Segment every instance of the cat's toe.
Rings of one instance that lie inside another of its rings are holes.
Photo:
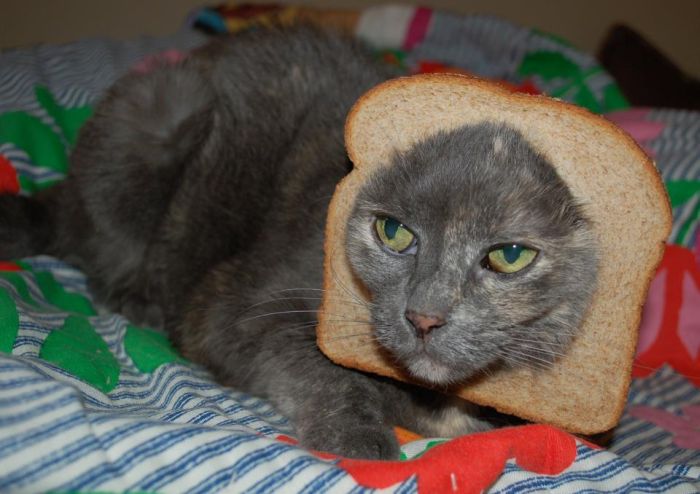
[[[379,460],[395,460],[399,458],[400,450],[396,437],[391,429],[368,426],[359,426],[342,430],[336,429],[329,431],[316,431],[313,437],[301,438],[301,444],[307,448],[314,450],[327,452],[349,458]]]

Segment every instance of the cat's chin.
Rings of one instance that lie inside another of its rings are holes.
[[[437,385],[447,385],[455,382],[455,370],[436,361],[426,354],[413,356],[410,361],[405,364],[411,376],[428,384]]]

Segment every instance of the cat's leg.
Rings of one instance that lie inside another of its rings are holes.
[[[321,253],[316,253],[306,266],[301,260],[310,249],[271,249],[269,257],[256,245],[247,254],[221,264],[208,275],[190,302],[185,319],[172,335],[181,352],[187,357],[211,369],[219,381],[236,388],[267,399],[282,413],[291,419],[302,446],[352,457],[396,459],[399,449],[392,427],[399,425],[427,437],[451,437],[488,428],[488,424],[480,419],[476,407],[461,400],[426,389],[363,373],[336,365],[321,353],[317,345],[315,330],[321,293],[321,274],[311,267],[319,262]]]
[[[350,457],[384,459],[395,459],[400,454],[393,427],[400,426],[425,437],[450,438],[491,429],[495,424],[487,419],[494,419],[478,406],[453,396],[448,396],[435,391],[377,376],[365,374],[331,364],[317,366],[316,388],[306,390],[307,396],[302,400],[296,413],[295,425],[302,444],[312,449],[327,450]]]
[[[283,414],[291,419],[302,446],[350,457],[386,459],[398,457],[398,445],[392,430],[394,423],[386,417],[386,403],[392,401],[391,394],[401,398],[392,388],[385,389],[378,380],[361,373],[335,365],[321,353],[316,343],[315,329],[319,291],[314,288],[299,289],[299,283],[288,289],[267,284],[265,290],[245,286],[246,278],[238,268],[228,271],[219,268],[211,274],[197,292],[184,321],[172,336],[184,356],[204,365],[214,372],[218,380],[233,387],[267,399]],[[250,265],[242,259],[239,264]]]
[[[312,370],[303,376],[293,372],[286,377],[287,381],[294,379],[294,383],[281,381],[280,385],[274,384],[275,394],[279,396],[283,385],[296,393],[287,395],[295,401],[289,409],[301,445],[312,450],[326,451],[346,457],[372,459],[398,459],[399,446],[393,430],[395,423],[392,416],[387,414],[387,402],[402,399],[372,377],[331,363],[315,349],[315,356],[310,351],[308,358],[317,361]]]
[[[309,449],[327,451],[346,457],[373,459],[398,459],[399,447],[394,432],[394,426],[400,426],[426,437],[450,438],[490,429],[492,425],[481,416],[479,407],[466,401],[429,390],[341,367],[329,361],[317,348],[313,348],[314,343],[311,337],[305,349],[290,344],[286,355],[273,357],[263,367],[265,376],[270,382],[250,383],[255,387],[267,388],[266,396],[284,413],[291,417],[301,445]]]

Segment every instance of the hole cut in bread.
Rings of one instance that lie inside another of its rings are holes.
[[[411,380],[396,367],[372,338],[372,325],[356,323],[371,320],[365,304],[340,302],[344,300],[369,301],[369,294],[353,274],[345,253],[345,227],[361,185],[375,166],[387,166],[396,151],[403,151],[435,133],[481,122],[504,123],[518,130],[555,168],[592,222],[600,253],[598,281],[593,300],[576,337],[565,354],[547,370],[503,369],[467,382],[454,389],[456,394],[470,401],[535,422],[551,424],[575,433],[596,434],[613,428],[620,419],[626,399],[643,303],[673,223],[668,197],[655,166],[629,135],[607,120],[581,108],[551,98],[514,93],[500,85],[475,78],[448,74],[432,74],[393,79],[374,88],[359,99],[347,117],[345,133],[347,151],[354,165],[353,171],[338,185],[330,205],[325,232],[324,293],[317,331],[318,346],[330,359],[341,365],[402,380]]]

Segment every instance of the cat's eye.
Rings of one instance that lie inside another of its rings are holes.
[[[415,235],[399,221],[390,217],[378,217],[375,222],[375,230],[380,241],[389,249],[397,253],[408,253],[416,243]]]
[[[489,252],[485,260],[488,268],[496,272],[509,274],[517,272],[523,269],[532,263],[537,255],[537,251],[519,244],[506,244],[493,249]]]

